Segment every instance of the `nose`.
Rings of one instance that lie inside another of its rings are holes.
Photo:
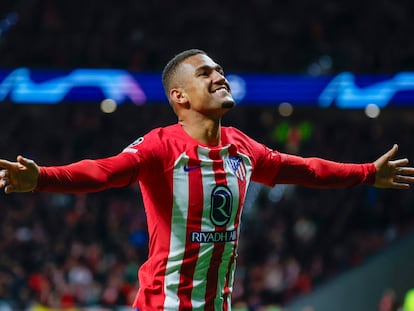
[[[214,83],[219,83],[217,82],[224,83],[222,82],[227,80],[226,79],[224,75],[218,71],[214,71],[213,78],[214,79],[212,79]]]

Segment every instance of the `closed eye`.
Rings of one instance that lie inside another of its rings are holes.
[[[212,73],[214,71],[220,74],[220,75],[224,76],[224,72],[223,68],[219,65],[217,65],[213,67],[207,65],[201,67],[196,70],[196,76],[199,77],[209,77]]]

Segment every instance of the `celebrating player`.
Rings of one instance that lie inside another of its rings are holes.
[[[249,182],[254,181],[271,186],[278,184],[296,184],[304,186],[323,188],[346,187],[365,184],[381,188],[408,189],[413,180],[414,168],[408,166],[408,159],[393,160],[398,148],[396,144],[374,162],[361,164],[333,162],[319,158],[307,158],[285,154],[268,148],[234,128],[221,126],[221,117],[236,105],[222,68],[203,51],[192,49],[176,55],[165,67],[162,78],[167,97],[178,118],[177,124],[155,129],[139,138],[118,154],[111,157],[93,160],[85,160],[62,166],[38,166],[34,161],[18,156],[16,163],[0,159],[0,186],[6,193],[34,191],[77,193],[94,192],[113,187],[126,187],[136,182],[140,184],[146,211],[149,235],[149,257],[139,270],[139,289],[133,306],[141,311],[162,310],[230,310],[233,280],[235,269],[242,208]]]

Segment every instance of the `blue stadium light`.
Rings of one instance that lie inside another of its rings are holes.
[[[336,75],[322,75],[314,76],[310,75],[252,74],[236,74],[232,73],[227,76],[235,98],[239,105],[273,105],[278,106],[282,103],[289,103],[294,107],[304,106],[325,108],[333,106],[344,109],[363,109],[370,104],[374,104],[381,108],[388,106],[414,106],[414,72],[403,72],[392,75],[357,75],[347,72]],[[66,102],[98,103],[109,98],[118,104],[129,103],[137,105],[166,103],[167,101],[161,82],[161,73],[139,73],[118,69],[76,69],[71,71],[33,70],[26,68],[20,68],[13,70],[0,70],[0,103],[6,101],[18,104],[55,104]]]

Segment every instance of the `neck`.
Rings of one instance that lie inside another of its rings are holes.
[[[221,126],[221,120],[215,120],[209,119],[197,120],[194,119],[190,120],[180,120],[179,123],[189,136],[201,143],[207,145],[212,146],[216,146],[220,144],[221,136],[220,132]]]

